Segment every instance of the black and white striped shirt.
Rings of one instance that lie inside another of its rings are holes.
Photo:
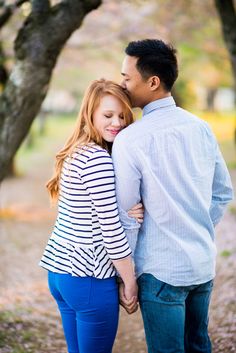
[[[46,247],[40,263],[42,267],[53,272],[62,273],[69,273],[75,276],[93,276],[97,278],[107,278],[117,274],[111,261],[124,258],[131,254],[126,236],[120,222],[116,200],[114,174],[112,160],[108,152],[96,144],[91,144],[82,150],[78,150],[73,154],[73,158],[67,157],[64,162],[61,175],[59,201],[58,204],[58,214],[54,229]]]

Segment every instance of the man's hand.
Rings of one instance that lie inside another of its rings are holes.
[[[137,295],[138,289],[136,284],[130,288],[124,285],[124,283],[120,283],[119,286],[119,297],[120,305],[124,307],[128,314],[131,314],[137,311],[138,309],[138,297]]]
[[[143,224],[144,214],[144,207],[142,203],[139,203],[134,206],[128,211],[128,215],[133,218],[135,218],[137,222],[141,224],[142,222]]]

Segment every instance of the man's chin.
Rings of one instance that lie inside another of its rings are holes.
[[[139,106],[137,102],[135,102],[135,101],[132,97],[132,96],[129,91],[125,90],[125,91],[129,97],[131,102],[131,107],[134,108],[138,108]]]
[[[134,99],[131,99],[133,98],[129,95],[131,103],[131,107],[133,108],[137,107],[136,103]]]
[[[135,101],[134,103],[131,99],[131,107],[134,108],[139,108],[139,106]]]

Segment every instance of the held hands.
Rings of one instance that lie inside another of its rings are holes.
[[[123,306],[128,314],[132,314],[138,310],[138,288],[137,284],[135,280],[130,281],[132,282],[127,283],[119,282],[119,297],[120,305]],[[136,219],[138,223],[142,223],[143,222],[144,212],[144,208],[142,204],[143,203],[139,203],[134,206],[128,211],[128,215]]]
[[[138,309],[138,288],[136,282],[130,286],[125,285],[124,283],[120,283],[119,286],[119,295],[120,305],[123,306],[128,314],[131,314],[137,311]]]
[[[142,223],[143,222],[144,214],[144,208],[142,203],[138,203],[129,210],[128,213],[129,216],[136,219],[138,223]]]

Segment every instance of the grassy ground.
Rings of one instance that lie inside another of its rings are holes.
[[[74,115],[68,115],[52,116],[47,118],[44,135],[39,135],[39,122],[36,120],[32,127],[30,135],[32,136],[31,140],[31,144],[28,138],[18,152],[16,160],[17,162],[17,170],[21,173],[29,169],[31,164],[29,162],[32,158],[41,159],[49,155],[51,156],[51,147],[55,144],[55,140],[59,140],[59,145],[62,147],[66,139],[73,130],[76,118],[76,114]],[[204,112],[196,112],[197,115],[208,122],[216,136],[225,159],[229,168],[236,168],[236,147],[234,141],[234,134],[236,127],[236,117],[234,112],[218,113]]]
[[[76,116],[68,115],[56,115],[54,116],[48,116],[45,125],[45,130],[43,134],[39,134],[39,121],[36,119],[32,127],[29,135],[26,139],[17,153],[16,158],[16,169],[19,174],[23,174],[29,170],[32,166],[31,161],[35,160],[40,161],[47,158],[52,158],[52,148],[54,148],[56,141],[59,149],[62,148],[67,138],[72,132],[75,124]]]

